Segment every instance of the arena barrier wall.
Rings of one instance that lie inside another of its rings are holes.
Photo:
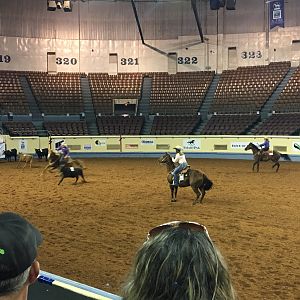
[[[37,300],[41,299],[46,300],[79,300],[88,299],[111,300],[121,300],[122,298],[116,295],[82,284],[47,272],[41,271],[40,275],[37,282],[29,288],[29,299]]]
[[[252,152],[243,150],[249,142],[258,143],[262,143],[264,136],[201,136],[189,136],[52,136],[52,149],[55,143],[64,140],[68,145],[73,157],[157,157],[160,153],[169,152],[174,152],[173,148],[177,145],[182,146],[185,153],[189,153],[189,157],[202,158],[218,158],[241,159],[252,159]],[[7,149],[16,148],[18,152],[27,153],[35,153],[35,148],[48,148],[48,137],[16,137],[4,136],[4,140]],[[269,136],[272,150],[276,150],[284,154],[288,154],[293,161],[300,161],[300,150],[295,147],[295,145],[300,145],[300,136]]]

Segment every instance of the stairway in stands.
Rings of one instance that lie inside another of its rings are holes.
[[[286,75],[280,83],[276,89],[268,100],[263,107],[261,111],[261,116],[262,120],[266,119],[271,111],[272,113],[272,108],[276,101],[278,100],[279,96],[283,90],[289,80],[295,71],[297,69],[293,67],[294,68],[290,68],[290,69]]]
[[[81,77],[80,80],[81,84],[82,94],[84,105],[85,117],[88,129],[90,135],[97,135],[99,134],[97,124],[94,108],[92,100],[92,97],[90,89],[89,82],[87,77]]]
[[[214,99],[214,97],[219,81],[221,75],[219,74],[215,74],[210,86],[203,101],[202,105],[200,108],[198,112],[200,113],[201,117],[201,121],[197,127],[195,128],[194,133],[195,134],[197,135],[201,133],[202,130],[205,126],[209,119],[209,111]]]
[[[152,78],[150,77],[145,76],[143,79],[142,90],[141,98],[139,102],[137,113],[140,115],[144,116],[144,124],[142,129],[141,134],[146,135],[150,134],[153,121],[154,117],[153,116],[149,116],[150,104],[150,100],[152,85]]]
[[[36,129],[39,136],[45,136],[48,134],[47,133],[43,126],[43,117],[35,98],[33,94],[27,79],[26,76],[20,76],[19,79],[23,90],[27,101],[29,106],[30,111],[32,115],[32,122]]]
[[[247,135],[252,135],[255,130],[259,127],[264,120],[268,118],[269,114],[272,113],[272,109],[275,103],[278,99],[280,95],[287,83],[294,73],[297,68],[293,67],[292,67],[285,76],[271,96],[265,104],[262,109],[260,113],[261,117],[260,121],[258,123],[254,124],[256,125],[247,132]]]

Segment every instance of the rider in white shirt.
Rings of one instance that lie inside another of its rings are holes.
[[[176,154],[175,158],[172,158],[172,162],[180,164],[170,173],[174,176],[174,185],[177,186],[179,185],[179,178],[178,174],[179,174],[181,170],[185,169],[188,165],[186,160],[185,155],[182,150],[182,148],[183,147],[179,146],[174,147]]]

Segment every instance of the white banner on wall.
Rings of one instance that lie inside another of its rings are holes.
[[[232,142],[231,145],[231,149],[243,149],[250,143],[248,142]]]
[[[4,153],[5,149],[5,144],[3,139],[1,137],[0,140],[0,158],[4,158],[5,157]]]
[[[26,153],[28,148],[28,141],[25,139],[20,139],[19,142],[19,151],[22,153]]]
[[[183,140],[183,149],[186,150],[200,150],[200,140],[198,139],[191,139],[193,138],[189,139]]]
[[[154,139],[150,139],[148,138],[146,139],[141,139],[141,145],[150,146],[156,145],[155,144],[155,143]]]

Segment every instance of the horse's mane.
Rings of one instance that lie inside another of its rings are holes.
[[[251,142],[250,141],[250,145],[251,145],[257,149],[258,151],[259,149],[259,148],[255,143]]]

